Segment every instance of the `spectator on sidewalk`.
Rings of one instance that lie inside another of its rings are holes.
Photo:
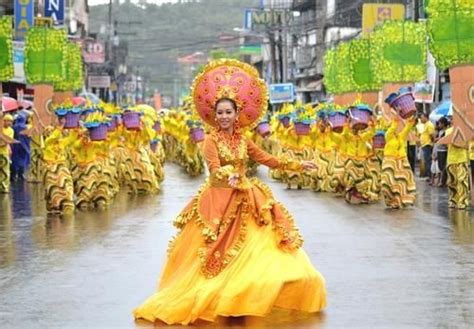
[[[433,136],[435,131],[434,126],[429,120],[427,113],[422,113],[420,117],[420,121],[422,125],[420,136],[420,144],[422,152],[424,164],[424,174],[420,177],[425,177],[428,182],[431,178],[431,164],[432,158],[433,140]]]
[[[417,151],[417,143],[419,139],[418,139],[416,131],[416,127],[413,127],[410,132],[407,139],[407,155],[410,166],[413,173],[415,174],[416,167]]]
[[[436,157],[439,169],[441,173],[441,178],[439,186],[444,187],[446,186],[447,178],[446,168],[447,164],[447,156],[448,146],[444,144],[437,144],[436,148],[437,150],[435,157]],[[449,123],[447,118],[443,117],[438,120],[438,128],[435,139],[435,143],[445,136]]]

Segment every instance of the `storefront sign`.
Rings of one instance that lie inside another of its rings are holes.
[[[244,30],[262,30],[270,26],[277,24],[290,24],[292,17],[292,13],[287,10],[271,10],[257,9],[251,8],[253,9],[245,9],[244,14]]]
[[[382,23],[387,20],[405,20],[405,6],[401,4],[366,3],[363,7],[362,32],[364,37],[368,36],[376,26]]]
[[[35,17],[34,20],[34,26],[39,27],[50,27],[53,25],[53,21],[52,18],[48,17]]]
[[[47,17],[51,17],[54,23],[54,25],[60,25],[64,24],[64,0],[45,0],[44,11],[45,16]]]
[[[84,40],[83,49],[83,55],[85,63],[92,63],[101,64],[105,62],[105,49],[102,43],[94,41],[88,40]]]
[[[29,28],[33,26],[34,22],[34,0],[15,0],[14,4],[15,24],[16,38],[22,41],[26,32]]]
[[[293,102],[295,98],[294,85],[290,83],[286,83],[284,84],[271,84],[270,87],[270,103],[272,104],[276,104],[289,102]]]

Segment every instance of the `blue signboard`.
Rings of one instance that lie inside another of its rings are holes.
[[[16,39],[20,39],[20,40],[24,39],[24,35],[29,28],[33,26],[34,22],[34,0],[15,0],[14,5],[15,23],[14,23],[16,34]]]
[[[247,7],[244,12],[244,24],[243,29],[246,30],[251,30],[252,28],[252,15],[253,9],[248,9]]]
[[[64,0],[45,0],[45,8],[44,6],[45,17],[50,17],[53,19],[54,25],[62,25],[64,22]]]
[[[270,103],[273,104],[285,103],[289,102],[293,102],[295,99],[294,85],[291,83],[285,83],[281,84],[270,84]]]

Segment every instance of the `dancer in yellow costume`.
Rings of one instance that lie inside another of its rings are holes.
[[[362,131],[353,128],[344,130],[343,135],[345,139],[347,154],[348,158],[345,164],[344,183],[346,189],[345,198],[348,203],[366,203],[376,201],[378,197],[371,189],[373,179],[372,175],[367,175],[367,160],[371,150],[370,146],[367,145],[372,139],[375,134],[375,130],[373,122],[371,121],[369,126],[366,130]]]
[[[269,188],[257,179],[248,179],[245,174],[246,164],[249,157],[272,168],[314,169],[314,162],[295,163],[278,159],[259,149],[256,145],[241,134],[238,126],[252,125],[259,116],[253,112],[264,108],[239,104],[229,97],[236,97],[226,86],[232,75],[228,72],[242,73],[242,89],[246,87],[252,91],[253,99],[246,104],[266,104],[267,95],[265,83],[255,77],[259,74],[251,66],[232,60],[220,60],[208,64],[203,73],[196,78],[193,91],[197,109],[207,123],[215,127],[204,141],[204,154],[211,174],[198,193],[176,219],[175,224],[181,231],[170,246],[168,259],[160,280],[159,289],[134,311],[135,318],[142,318],[152,322],[158,320],[171,324],[187,325],[199,319],[213,321],[220,316],[265,316],[275,307],[311,312],[317,312],[325,306],[325,286],[323,277],[315,270],[306,254],[301,248],[302,240],[291,216],[281,203],[275,200]],[[226,70],[219,80],[203,78],[219,71],[223,66]],[[200,94],[203,85],[212,92],[206,95]],[[237,94],[241,96],[250,94],[247,90]]]
[[[282,156],[282,146],[281,146],[284,135],[286,129],[283,125],[278,118],[278,114],[275,114],[271,120],[271,128],[272,134],[269,139],[270,139],[271,154],[277,157]],[[270,169],[269,174],[271,178],[277,180],[281,180],[282,174],[281,170],[275,169]]]
[[[333,173],[330,179],[330,185],[332,190],[340,196],[345,195],[345,186],[344,177],[346,162],[348,161],[347,148],[346,137],[349,133],[349,129],[347,125],[341,133],[331,130],[330,136],[334,144],[335,148],[335,157]]]
[[[73,165],[71,171],[73,177],[76,200],[76,206],[83,209],[96,207],[103,208],[109,204],[114,194],[109,185],[110,178],[105,174],[106,170],[106,165],[102,159],[104,156],[99,154],[105,150],[103,150],[105,142],[95,141],[91,141],[87,135],[87,131],[72,131],[71,134],[75,134],[75,140],[71,146],[73,157]]]
[[[131,182],[129,182],[129,187],[133,193],[155,193],[159,191],[159,184],[154,172],[154,168],[151,162],[148,151],[150,143],[153,138],[154,132],[150,127],[144,126],[142,129],[137,131],[133,130],[123,130],[124,138],[124,144],[128,151],[129,156],[133,165],[133,171],[134,175]]]
[[[414,205],[416,197],[416,187],[413,173],[407,155],[407,140],[408,136],[417,121],[413,118],[409,119],[401,131],[397,131],[400,123],[400,118],[395,114],[390,127],[387,131],[385,135],[386,144],[384,150],[384,156],[382,164],[382,170],[381,183],[382,193],[386,206],[393,209],[401,208]]]
[[[450,208],[465,209],[469,206],[469,163],[468,144],[464,145],[456,145],[453,143],[448,145],[447,171],[448,177],[448,205]],[[453,128],[451,127],[446,130],[446,136],[452,134]]]
[[[311,135],[305,135],[301,136],[296,134],[295,129],[292,123],[285,131],[281,142],[282,146],[282,154],[283,156],[296,161],[305,161],[314,159],[314,153],[311,144]],[[307,188],[311,186],[312,174],[308,172],[302,172],[290,170],[282,171],[281,179],[285,183],[290,190],[295,185],[298,189]]]
[[[313,176],[312,189],[317,192],[335,192],[331,184],[331,179],[334,173],[334,166],[335,144],[331,135],[331,129],[327,121],[321,120],[313,127],[312,134],[313,146],[314,144],[316,162],[318,165],[318,169]]]
[[[9,193],[10,187],[10,154],[11,156],[10,144],[14,142],[14,131],[12,127],[13,122],[13,118],[10,114],[4,115],[0,108],[0,193]]]
[[[71,133],[63,132],[62,123],[60,126],[53,129],[51,133],[45,140],[45,146],[43,154],[44,168],[43,179],[47,209],[50,212],[61,212],[68,213],[73,212],[75,208],[74,203],[74,195],[73,180],[67,163],[66,154],[67,149],[77,137]]]

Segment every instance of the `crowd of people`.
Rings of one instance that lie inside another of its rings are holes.
[[[164,177],[162,166],[165,158],[179,164],[192,176],[201,175],[205,169],[201,144],[206,128],[192,110],[191,100],[187,99],[182,107],[158,114],[153,108],[144,106],[144,110],[136,109],[140,119],[139,127],[126,128],[123,121],[123,112],[133,112],[134,108],[125,110],[109,104],[73,106],[65,103],[56,106],[56,124],[45,126],[32,106],[2,115],[0,141],[0,192],[8,194],[10,181],[26,181],[44,184],[48,211],[69,211],[75,208],[103,207],[110,203],[120,186],[125,186],[133,193],[155,193]],[[350,204],[371,203],[384,199],[388,208],[401,208],[413,205],[416,197],[415,171],[432,186],[449,188],[449,207],[464,209],[469,206],[469,166],[473,168],[474,154],[474,143],[464,147],[439,142],[452,131],[449,117],[441,117],[434,124],[425,113],[404,120],[394,111],[384,116],[379,108],[373,109],[362,103],[347,108],[326,104],[317,105],[284,104],[279,111],[264,118],[256,128],[246,130],[245,135],[269,153],[283,158],[316,161],[318,169],[313,172],[301,172],[270,170],[270,176],[285,183],[289,187],[310,188],[317,192],[331,192],[344,197]],[[98,119],[107,125],[108,137],[102,140],[91,140],[87,122],[93,115],[104,114]],[[80,119],[75,127],[64,127],[71,108],[79,109]],[[247,174],[254,174],[258,164],[249,160]],[[369,116],[361,119],[351,114],[356,108]],[[302,130],[295,127],[302,124],[309,128]]]
[[[271,122],[272,134],[265,138],[269,140],[263,147],[273,154],[303,160],[314,159],[318,165],[317,171],[310,173],[303,173],[271,171],[271,177],[282,181],[290,188],[294,186],[298,188],[311,188],[315,191],[335,193],[342,196],[351,204],[370,203],[376,202],[383,198],[388,208],[401,208],[413,205],[416,198],[415,172],[419,171],[419,176],[426,179],[431,186],[448,186],[449,207],[461,209],[466,209],[469,204],[469,161],[472,169],[474,156],[473,144],[461,146],[443,143],[442,138],[452,133],[449,117],[441,117],[434,125],[426,114],[413,115],[404,119],[395,111],[385,114],[378,108],[374,110],[364,104],[355,104],[351,107],[345,108],[327,104],[321,104],[314,108],[308,106],[285,104],[273,117],[262,123]],[[299,132],[296,126],[302,122],[301,118],[309,118],[307,131]],[[368,112],[368,119],[355,116],[351,114],[358,107]],[[337,115],[342,123],[337,122]]]
[[[75,105],[71,99],[54,107],[55,118],[47,126],[41,119],[34,108],[22,109],[0,116],[0,126],[2,130],[0,146],[0,192],[8,194],[11,181],[26,180],[30,182],[43,184],[47,210],[51,212],[69,213],[78,208],[84,209],[107,207],[121,188],[126,188],[131,193],[156,193],[164,177],[163,164],[165,157],[161,142],[162,137],[161,120],[156,111],[149,107],[120,108],[110,104],[92,104],[82,100]]]

